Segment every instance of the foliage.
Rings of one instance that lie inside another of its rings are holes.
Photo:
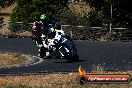
[[[54,0],[56,1],[52,0],[16,0],[17,5],[13,10],[13,12],[11,18],[12,23],[13,22],[17,22],[21,21],[27,23],[34,22],[32,21],[39,20],[40,15],[44,13],[48,15],[46,16],[54,16],[52,17],[57,16],[58,18],[60,14],[64,7],[67,7],[67,0]],[[12,31],[14,27],[15,29],[15,26],[11,24],[10,23],[10,28]],[[24,28],[23,26],[23,29],[27,29],[26,25]]]
[[[85,11],[81,13],[75,12],[77,10],[64,10],[61,15],[61,19],[60,19],[63,25],[64,24],[69,24],[73,26],[77,26],[81,25],[89,27],[90,26],[102,26],[102,21],[101,23],[102,19],[103,18],[101,18],[99,13],[95,10],[93,9],[89,9],[89,11]]]
[[[89,4],[90,2],[90,6],[96,8],[97,11],[101,11],[103,12],[102,14],[102,18],[103,18],[106,20],[103,22],[108,24],[108,21],[112,20],[112,21],[113,27],[132,27],[131,23],[132,21],[132,17],[131,19],[132,15],[132,10],[129,8],[132,8],[131,1],[129,0],[86,0]],[[112,18],[112,19],[111,18],[111,4],[113,8],[112,9],[113,10],[112,13],[113,11],[112,16],[113,14]]]
[[[114,25],[119,27],[121,25],[123,27],[130,27],[128,28],[132,27],[131,23],[132,25],[132,12],[131,7],[132,9],[131,1],[129,0],[113,0],[113,23],[116,23],[116,25]]]
[[[104,19],[102,19],[100,14],[95,10],[94,10],[90,12],[89,13],[90,17],[89,15],[89,22],[91,27],[95,27],[93,26],[98,27],[102,26],[102,20]]]
[[[63,8],[64,7],[66,7],[66,4],[67,2],[63,0],[54,0],[56,1],[50,0],[16,0],[17,5],[13,11],[12,17],[11,17],[12,19],[10,20],[17,21],[31,22],[39,18],[39,16],[43,13],[47,14],[49,17],[50,15],[53,16],[59,15],[59,14]]]
[[[84,14],[84,16],[81,16],[82,15],[76,14],[72,11],[71,10],[67,10],[61,14],[61,19],[60,19],[62,24],[69,24],[73,26],[82,25],[86,26],[86,25],[89,25],[89,23],[87,21],[88,20],[88,17],[85,16],[88,16],[88,14]],[[85,17],[86,17],[86,18]]]
[[[0,0],[0,7],[4,8],[5,7],[10,5],[15,1],[13,0]]]

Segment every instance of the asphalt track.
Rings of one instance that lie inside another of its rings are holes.
[[[95,41],[97,42],[92,41],[88,41],[84,40],[86,41],[74,41],[78,50],[78,53],[80,60],[76,62],[67,62],[66,60],[62,59],[44,59],[39,63],[31,65],[17,67],[5,68],[0,68],[0,74],[4,74],[17,73],[21,74],[22,73],[29,73],[46,72],[64,72],[68,71],[72,72],[73,71],[77,71],[79,66],[82,65],[83,68],[87,71],[91,70],[93,66],[99,65],[102,69],[109,70],[132,70],[132,42],[105,42]],[[37,51],[38,49],[31,39],[29,38],[24,39],[24,38],[9,38],[2,39],[1,37],[0,42],[0,51],[7,51],[20,53],[33,56],[37,56]]]

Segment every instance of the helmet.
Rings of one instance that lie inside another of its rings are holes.
[[[46,18],[46,14],[42,14],[40,17],[41,20],[44,20]]]

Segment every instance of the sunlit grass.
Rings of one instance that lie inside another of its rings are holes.
[[[21,54],[14,53],[4,52],[0,52],[0,66],[3,66],[17,64],[24,63],[28,60],[27,59],[26,57],[21,55]]]
[[[77,83],[76,78],[78,77],[78,73],[68,73],[64,74],[58,73],[46,73],[44,74],[35,75],[30,75],[14,76],[0,76],[0,88],[132,88],[132,82],[131,82],[127,84],[94,84],[86,83],[82,85],[78,84]],[[132,72],[130,72],[131,77],[132,76]],[[111,71],[110,73],[112,73]]]

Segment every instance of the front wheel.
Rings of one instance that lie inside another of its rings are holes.
[[[39,54],[40,58],[44,58],[42,57],[46,56],[47,48],[41,47],[39,50]]]

